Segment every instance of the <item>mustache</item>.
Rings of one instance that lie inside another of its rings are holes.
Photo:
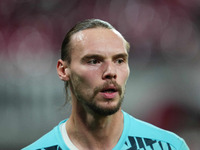
[[[94,89],[94,95],[95,95],[100,92],[103,91],[101,90],[111,85],[114,86],[121,96],[122,91],[122,87],[115,81],[106,81],[103,85],[99,86]]]

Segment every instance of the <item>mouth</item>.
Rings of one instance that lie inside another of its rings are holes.
[[[118,90],[116,87],[112,86],[104,88],[100,91],[100,92],[102,96],[106,99],[113,99],[117,96]]]
[[[108,87],[104,88],[100,91],[103,93],[113,93],[118,92],[117,88],[115,87]]]

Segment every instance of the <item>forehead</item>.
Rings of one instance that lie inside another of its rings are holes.
[[[77,51],[78,49],[78,52],[82,52],[87,51],[87,53],[90,49],[90,52],[104,52],[105,54],[105,50],[108,52],[112,50],[112,52],[122,51],[120,52],[126,52],[126,43],[124,39],[121,34],[117,31],[113,29],[99,28],[94,28],[90,29],[87,29],[76,33],[72,36],[71,41],[72,49],[73,47],[72,53],[77,53]]]

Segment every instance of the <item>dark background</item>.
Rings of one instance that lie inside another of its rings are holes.
[[[130,57],[130,64],[131,74],[128,82],[126,94],[123,105],[123,109],[135,117],[149,122],[162,128],[167,129],[176,133],[185,139],[191,150],[199,150],[200,145],[199,141],[200,129],[200,0],[92,0],[18,0],[1,0],[0,3],[0,116],[0,149],[5,150],[10,150],[19,149],[31,143],[50,130],[62,120],[68,117],[71,111],[70,103],[64,107],[63,106],[65,100],[64,85],[57,76],[56,69],[56,65],[57,61],[60,57],[60,49],[62,41],[66,33],[73,25],[79,21],[90,18],[98,18],[109,22],[119,30],[131,44]]]

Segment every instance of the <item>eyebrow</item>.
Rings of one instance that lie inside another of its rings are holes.
[[[117,54],[113,56],[114,59],[121,58],[128,59],[128,54],[126,53],[119,53],[121,54]]]
[[[93,58],[100,59],[102,60],[104,57],[102,55],[94,54],[87,54],[89,55],[85,55],[81,60],[83,62]]]
[[[93,58],[97,59],[102,60],[105,58],[103,55],[95,54],[87,54],[89,55],[85,55],[81,60],[83,62]],[[112,57],[112,59],[122,58],[127,59],[128,58],[128,54],[126,53],[119,53],[121,54],[117,54]]]

